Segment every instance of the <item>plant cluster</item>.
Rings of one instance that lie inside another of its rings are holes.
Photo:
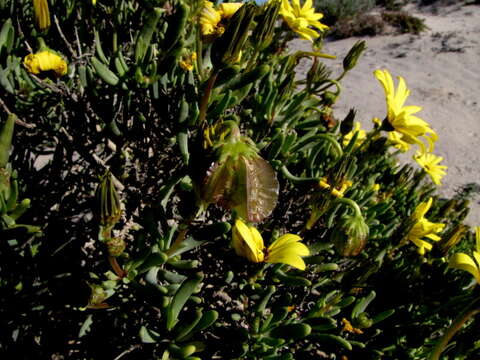
[[[329,66],[336,58],[321,51],[321,39],[327,28],[310,0],[271,0],[264,4],[223,3],[195,0],[91,0],[0,0],[0,8],[0,289],[0,354],[7,359],[307,359],[315,358],[408,359],[473,359],[479,355],[478,324],[472,321],[479,310],[480,230],[475,233],[462,223],[469,210],[465,198],[441,199],[434,193],[447,169],[433,152],[438,136],[428,122],[418,117],[421,107],[406,104],[410,92],[402,76],[396,83],[388,71],[380,68],[371,77],[379,81],[379,96],[385,96],[386,112],[375,119],[372,131],[361,130],[353,108],[343,120],[336,119],[333,108],[341,92],[341,80],[354,68],[366,45],[358,41],[343,59],[343,71],[335,76]],[[312,51],[288,52],[287,42],[297,35],[312,43]],[[303,58],[311,59],[311,67],[305,79],[296,78],[295,68]],[[417,165],[398,165],[397,154],[410,151]]]

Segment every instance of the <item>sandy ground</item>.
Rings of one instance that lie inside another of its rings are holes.
[[[371,119],[375,117],[384,118],[386,109],[383,90],[373,75],[374,69],[388,69],[393,76],[400,75],[404,77],[411,92],[407,105],[418,105],[424,107],[418,115],[429,123],[440,136],[434,153],[444,158],[443,164],[448,165],[448,172],[439,191],[442,196],[453,196],[457,188],[469,183],[480,183],[480,6],[476,5],[465,6],[455,5],[438,10],[413,8],[409,9],[412,14],[424,19],[429,29],[420,35],[385,35],[365,38],[368,48],[356,67],[342,80],[343,90],[334,112],[340,120],[352,106],[358,110],[357,120],[360,120],[365,128],[371,128]],[[329,65],[335,72],[340,73],[343,57],[359,38],[350,38],[337,41],[326,41],[321,51],[338,56],[338,60],[332,60]],[[472,225],[480,225],[480,195],[472,200],[471,211],[465,223]],[[310,48],[309,41],[297,40],[292,44],[292,48],[305,49]],[[308,72],[308,64],[304,63],[299,66],[299,72]]]

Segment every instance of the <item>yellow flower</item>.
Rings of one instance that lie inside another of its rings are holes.
[[[363,331],[360,329],[353,327],[351,323],[347,319],[343,318],[342,321],[343,325],[342,332],[348,332],[358,334],[363,334]]]
[[[355,147],[359,145],[365,140],[366,136],[366,131],[362,129],[361,130],[361,126],[360,122],[355,122],[355,124],[353,130],[348,133],[344,136],[343,142],[343,146],[346,147],[350,142],[355,133],[358,132],[357,140],[355,144]]]
[[[218,11],[221,15],[222,19],[228,19],[233,16],[238,9],[244,4],[242,3],[222,3],[219,5],[219,9]]]
[[[378,183],[374,183],[376,184],[373,184],[372,189],[373,190],[378,192],[380,189],[380,185]]]
[[[435,223],[431,222],[425,218],[425,215],[431,207],[433,200],[431,197],[429,200],[418,205],[413,214],[411,219],[415,221],[413,226],[407,235],[407,239],[411,241],[419,248],[417,252],[421,255],[424,255],[426,250],[432,250],[432,244],[422,239],[426,238],[435,241],[439,241],[441,238],[436,234],[442,231],[446,224],[439,223]]]
[[[33,0],[34,11],[35,21],[37,26],[40,31],[44,31],[48,29],[51,25],[50,18],[48,2],[47,0]]]
[[[411,143],[406,142],[401,132],[396,131],[392,131],[388,133],[388,140],[398,149],[402,152],[407,152],[410,148]]]
[[[236,220],[235,225],[232,231],[232,246],[237,254],[248,259],[249,261],[257,263],[261,262],[276,263],[283,263],[302,270],[306,267],[302,257],[310,255],[309,248],[300,242],[301,238],[297,235],[291,234],[286,234],[280,237],[276,240],[267,248],[265,248],[262,236],[255,227],[249,226],[240,220]]]
[[[375,70],[374,75],[379,80],[385,91],[387,107],[387,120],[393,129],[403,135],[401,139],[409,144],[417,143],[425,152],[425,146],[423,142],[417,138],[422,137],[429,143],[429,151],[432,151],[434,142],[438,139],[437,134],[430,127],[428,123],[414,115],[422,109],[420,106],[403,106],[410,93],[406,86],[405,80],[399,76],[397,89],[395,91],[393,79],[387,70]]]
[[[179,61],[179,63],[180,67],[186,71],[192,71],[194,67],[194,62],[196,61],[197,57],[197,56],[196,52],[192,52],[189,56],[182,56],[182,60]]]
[[[53,71],[58,77],[67,74],[67,63],[58,55],[52,52],[46,50],[33,54],[27,55],[24,59],[24,66],[30,73],[37,74],[41,72],[49,71]]]
[[[478,284],[480,284],[480,226],[475,227],[476,243],[476,250],[473,251],[473,258],[464,253],[457,253],[453,255],[450,259],[449,264],[450,267],[466,271],[473,275]]]
[[[418,152],[418,150],[416,154],[413,159],[429,174],[433,182],[437,185],[441,185],[441,178],[446,175],[447,166],[438,164],[443,160],[443,158],[430,153]]]
[[[302,8],[300,4],[299,0],[292,0],[291,5],[289,0],[282,0],[281,8],[279,13],[281,14],[284,20],[292,30],[300,35],[304,39],[312,41],[319,36],[319,33],[308,26],[314,27],[321,31],[327,30],[328,26],[322,24],[319,20],[323,18],[323,14],[319,13],[315,13],[312,0],[306,0]]]
[[[199,21],[201,29],[202,36],[218,36],[222,34],[226,29],[219,23],[222,19],[221,12],[215,9],[213,3],[209,1],[205,1],[202,9],[200,13]]]
[[[350,187],[354,184],[350,181],[348,180],[344,181],[338,188],[333,187],[328,183],[326,178],[321,178],[319,182],[319,187],[323,189],[330,190],[330,192],[333,196],[338,197],[340,198],[344,196],[344,192]]]

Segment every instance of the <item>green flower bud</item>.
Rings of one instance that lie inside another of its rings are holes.
[[[338,95],[339,94],[328,91],[325,91],[324,95],[323,93],[323,101],[324,105],[329,106],[334,105],[338,97]]]
[[[256,45],[258,51],[262,51],[269,46],[273,38],[275,26],[275,23],[277,19],[280,7],[281,1],[277,0],[270,1],[261,8],[261,12],[256,19],[257,25],[252,34],[251,39],[252,43]]]
[[[343,61],[343,65],[344,71],[348,71],[352,69],[356,66],[358,60],[361,55],[366,48],[366,42],[364,41],[359,41],[355,43],[346,56]]]
[[[113,227],[120,219],[122,212],[119,195],[118,194],[113,183],[111,174],[108,170],[101,179],[100,183],[97,187],[95,196],[96,202],[96,207],[95,209],[101,225],[107,227]]]
[[[106,243],[109,255],[113,257],[117,257],[123,254],[124,251],[126,247],[126,244],[124,240],[120,238],[112,237],[114,238],[109,239]]]
[[[114,290],[112,289],[105,289],[103,286],[95,284],[88,284],[91,290],[90,298],[89,299],[88,303],[88,307],[96,307],[99,305],[103,304],[105,300],[112,296],[114,294]]]
[[[357,318],[353,319],[352,323],[353,323],[354,326],[361,329],[362,328],[368,328],[372,326],[373,325],[373,321],[366,312],[361,312],[363,313],[359,314]]]
[[[468,230],[468,226],[461,224],[457,224],[446,236],[442,236],[441,240],[437,244],[434,248],[434,252],[441,257],[446,256],[449,250],[453,247],[464,237]]]
[[[233,16],[230,20],[225,31],[221,37],[214,42],[212,49],[212,62],[215,67],[219,69],[234,64],[240,59],[242,49],[244,49],[249,33],[257,8],[256,4],[249,3],[242,6]]]
[[[342,135],[345,135],[349,133],[353,130],[354,125],[354,121],[356,114],[356,110],[353,108],[351,108],[348,113],[347,115],[341,123],[340,126],[340,131]]]
[[[369,228],[362,216],[354,215],[345,215],[340,220],[333,232],[331,238],[334,245],[339,254],[343,256],[357,256],[363,249],[365,247],[369,232]]]

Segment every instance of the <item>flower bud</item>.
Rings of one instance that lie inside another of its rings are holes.
[[[105,300],[112,296],[114,294],[114,290],[110,289],[105,289],[103,286],[95,284],[88,284],[90,288],[91,292],[87,307],[97,307],[103,304]]]
[[[234,64],[239,58],[241,52],[244,48],[256,10],[256,5],[249,3],[241,7],[233,16],[230,20],[225,31],[221,37],[214,42],[212,49],[212,63],[216,68],[220,69],[226,66]]]
[[[106,243],[109,255],[113,257],[117,257],[123,254],[124,251],[126,247],[126,243],[123,239],[116,237],[114,237],[109,239]]]
[[[348,71],[352,69],[356,66],[358,60],[361,55],[366,48],[366,42],[364,41],[359,41],[355,43],[346,56],[343,61],[343,65],[344,71]]]
[[[362,216],[354,215],[347,215],[342,217],[332,234],[331,238],[336,249],[341,256],[357,256],[363,249],[365,247],[369,232],[369,229]]]
[[[48,0],[33,0],[35,22],[38,29],[43,32],[49,28],[51,24],[49,11]]]
[[[96,202],[96,211],[101,225],[107,227],[113,227],[120,219],[122,212],[119,195],[118,194],[113,183],[111,173],[107,171],[97,187],[95,196]]]
[[[457,224],[446,236],[442,236],[441,240],[438,242],[436,247],[434,247],[435,253],[439,254],[441,257],[446,256],[449,250],[453,247],[464,237],[468,230],[468,226],[461,224]]]
[[[273,38],[275,26],[279,11],[281,2],[277,0],[270,1],[261,8],[262,12],[256,17],[257,25],[253,32],[251,36],[251,41],[257,48],[259,52],[267,48],[270,44]]]
[[[373,324],[373,320],[369,317],[367,313],[363,312],[357,316],[352,322],[354,326],[361,329],[364,328],[368,328],[372,326]]]
[[[351,108],[348,113],[347,115],[341,123],[340,126],[340,131],[343,136],[344,134],[344,136],[352,131],[354,126],[354,121],[356,114],[356,110],[353,108]]]
[[[334,104],[337,100],[338,96],[338,94],[329,91],[325,91],[322,97],[324,105],[326,106],[330,106]]]

